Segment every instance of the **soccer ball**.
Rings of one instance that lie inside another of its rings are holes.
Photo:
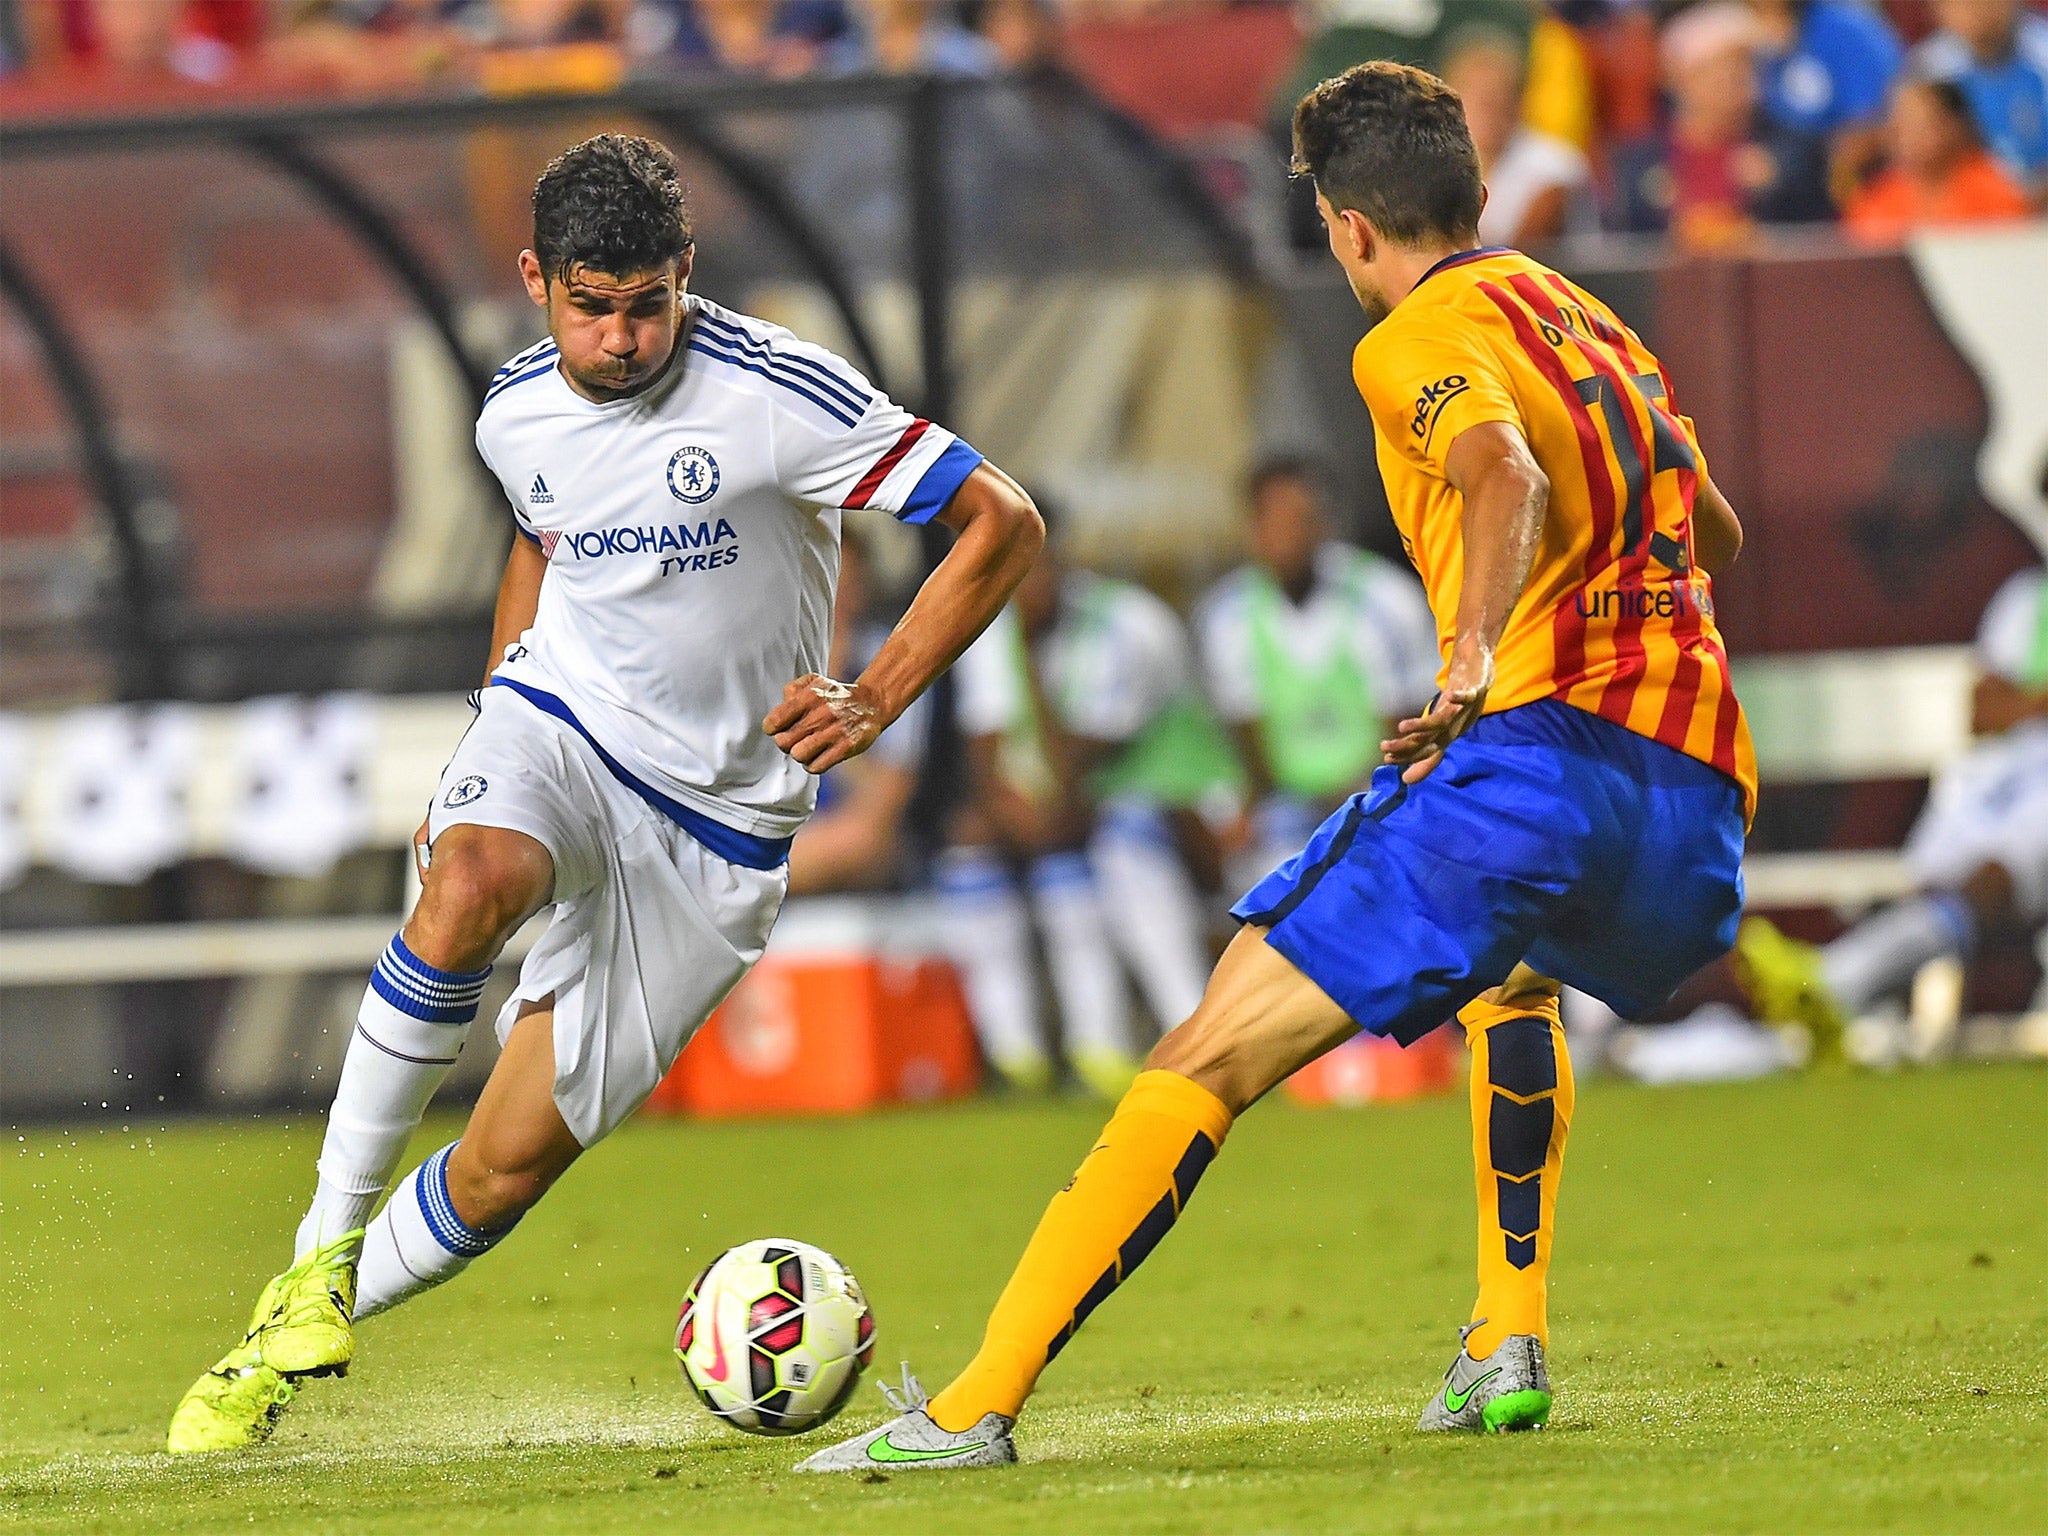
[[[856,1278],[840,1262],[818,1247],[771,1237],[730,1248],[702,1272],[687,1291],[679,1315],[674,1347],[686,1381],[713,1414],[742,1431],[773,1436],[800,1434],[827,1422],[845,1405],[872,1356],[874,1320]]]

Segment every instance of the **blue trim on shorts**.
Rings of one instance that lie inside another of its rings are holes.
[[[508,678],[493,677],[491,687],[506,687],[535,707],[569,726],[590,745],[610,774],[713,853],[731,863],[758,870],[771,870],[786,865],[793,837],[767,838],[732,828],[669,797],[632,774],[603,747],[558,696]]]

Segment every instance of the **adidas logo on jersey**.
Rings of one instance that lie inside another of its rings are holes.
[[[529,504],[535,506],[552,504],[555,498],[546,485],[542,475],[536,474],[528,494]]]

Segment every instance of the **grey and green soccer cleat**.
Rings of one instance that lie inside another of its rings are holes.
[[[166,1442],[170,1454],[181,1455],[239,1448],[266,1441],[304,1378],[346,1375],[353,1356],[352,1313],[356,1289],[356,1252],[363,1234],[358,1229],[310,1253],[265,1285],[243,1340],[192,1386],[175,1410]]]
[[[886,1383],[876,1383],[898,1416],[881,1426],[816,1453],[798,1465],[797,1472],[822,1473],[882,1470],[946,1470],[987,1467],[1013,1463],[1018,1459],[1010,1433],[1014,1421],[991,1411],[965,1432],[954,1433],[941,1428],[926,1411],[927,1397],[905,1363],[901,1391],[891,1389]]]
[[[1553,1401],[1541,1343],[1532,1335],[1510,1335],[1490,1356],[1476,1361],[1463,1348],[1463,1341],[1484,1319],[1460,1329],[1461,1347],[1444,1376],[1443,1386],[1422,1414],[1417,1427],[1423,1431],[1465,1430],[1498,1433],[1542,1428],[1547,1422]]]

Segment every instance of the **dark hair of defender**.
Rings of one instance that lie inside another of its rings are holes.
[[[549,280],[564,280],[573,265],[619,278],[659,268],[679,259],[694,243],[677,160],[666,147],[642,137],[604,133],[576,145],[549,162],[533,189],[533,249],[543,272]]]
[[[1358,211],[1387,242],[1410,247],[1475,239],[1482,200],[1482,179],[1460,97],[1440,79],[1417,67],[1371,60],[1319,84],[1298,103],[1293,119],[1293,175],[1309,177],[1335,208]]]

